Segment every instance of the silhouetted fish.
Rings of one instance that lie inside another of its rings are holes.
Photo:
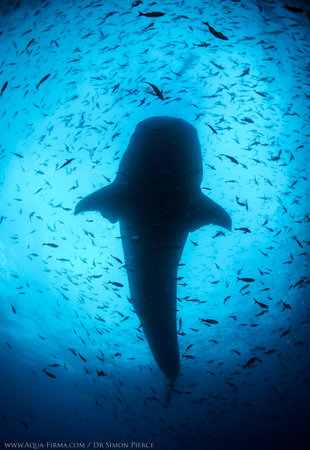
[[[152,18],[155,18],[160,17],[165,15],[165,13],[160,12],[156,12],[142,13],[140,10],[139,12],[139,16],[144,16]]]
[[[231,220],[228,214],[217,204],[202,194],[200,187],[202,176],[201,151],[195,128],[185,121],[169,117],[153,117],[138,124],[127,149],[122,158],[116,178],[110,185],[86,197],[77,204],[75,214],[91,210],[97,210],[112,222],[119,221],[131,295],[131,302],[141,321],[144,332],[155,359],[172,385],[179,372],[179,357],[176,324],[176,288],[177,270],[188,233],[211,223],[231,229]],[[207,319],[206,324],[217,324],[215,320]]]

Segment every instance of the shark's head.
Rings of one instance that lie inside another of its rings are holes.
[[[97,210],[112,222],[116,222],[120,217],[125,215],[133,216],[141,213],[148,220],[153,221],[155,216],[169,217],[182,224],[190,231],[194,230],[208,224],[215,224],[231,230],[231,219],[225,211],[201,192],[200,187],[203,175],[201,150],[197,132],[195,128],[185,120],[171,117],[161,116],[149,118],[138,123],[120,163],[116,178],[112,184],[82,199],[76,206],[75,214],[91,210]]]
[[[118,181],[128,184],[135,184],[141,186],[148,186],[153,185],[154,189],[161,187],[167,191],[174,188],[179,188],[182,192],[199,188],[202,178],[202,163],[201,150],[196,129],[186,121],[176,118],[163,116],[149,118],[139,123],[136,128],[130,140],[129,144],[120,164],[118,174]]]

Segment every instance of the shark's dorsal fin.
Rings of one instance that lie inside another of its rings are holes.
[[[119,220],[120,212],[119,208],[120,206],[120,194],[117,188],[112,184],[106,187],[102,188],[87,196],[80,200],[76,206],[74,214],[76,215],[82,212],[89,211],[99,211],[103,217],[107,218],[110,222],[114,223]]]
[[[187,216],[189,220],[189,230],[194,231],[204,226],[211,224],[223,227],[230,231],[232,224],[231,218],[227,212],[220,206],[212,200],[200,192],[197,196],[190,198],[188,212]]]

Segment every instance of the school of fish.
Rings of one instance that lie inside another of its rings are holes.
[[[0,281],[1,307],[0,341],[2,368],[0,388],[0,434],[3,441],[92,441],[108,443],[152,442],[157,449],[243,449],[296,448],[305,439],[309,414],[310,237],[309,184],[310,151],[309,102],[310,7],[305,0],[289,3],[278,0],[219,0],[105,1],[99,0],[8,0],[0,3]],[[187,120],[197,129],[202,150],[204,177],[201,190],[229,212],[234,221],[231,233],[213,225],[190,233],[178,271],[177,325],[181,368],[168,409],[163,407],[164,380],[152,357],[138,319],[131,304],[119,226],[102,220],[97,212],[74,218],[74,206],[87,193],[111,184],[132,134],[138,122],[153,116],[171,116]]]

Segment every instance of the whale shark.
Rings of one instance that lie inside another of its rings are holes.
[[[231,231],[231,219],[229,214],[220,206],[203,194],[200,187],[203,175],[201,149],[196,129],[188,122],[178,118],[161,116],[148,118],[138,124],[122,157],[114,181],[109,185],[98,190],[79,201],[75,209],[75,215],[87,211],[99,211],[103,217],[114,223],[119,222],[130,293],[130,301],[142,325],[143,331],[155,360],[172,387],[179,373],[180,365],[176,323],[177,273],[183,250],[189,233],[211,223]]]

